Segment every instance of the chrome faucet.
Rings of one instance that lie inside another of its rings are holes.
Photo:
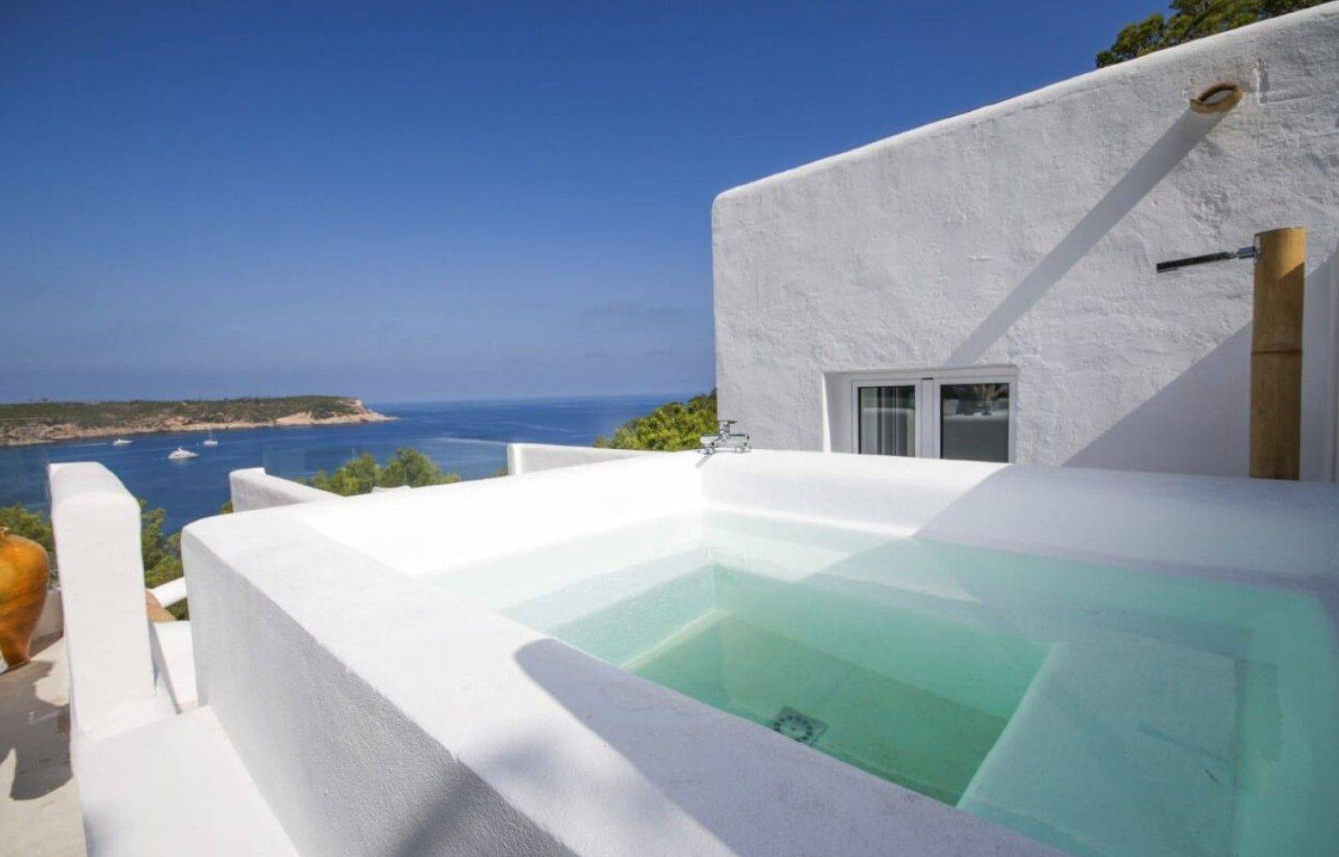
[[[710,455],[724,449],[739,453],[745,453],[751,450],[748,434],[732,432],[732,428],[735,424],[736,420],[719,420],[718,432],[714,435],[702,436],[700,440],[699,452]]]

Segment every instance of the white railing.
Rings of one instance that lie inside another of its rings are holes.
[[[65,631],[69,656],[72,714],[77,731],[111,730],[138,722],[155,711],[156,682],[145,602],[138,502],[105,466],[95,463],[50,464],[51,513],[57,554],[59,558]]]
[[[234,512],[241,512],[294,504],[338,499],[339,495],[283,478],[267,474],[263,467],[232,471],[229,476],[231,498]]]
[[[507,446],[508,474],[514,475],[629,458],[653,453],[645,451],[524,443],[512,443]]]
[[[172,580],[151,589],[150,591],[161,607],[167,608],[184,601],[187,599],[187,590],[185,576]]]
[[[304,503],[340,499],[340,495],[267,473],[263,467],[231,471],[230,476],[230,489],[233,511],[240,512]],[[597,463],[650,454],[644,451],[527,443],[507,444],[507,473],[513,475]],[[373,488],[374,492],[398,489]]]

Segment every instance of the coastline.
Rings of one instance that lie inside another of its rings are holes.
[[[81,439],[184,432],[227,431],[274,427],[297,427],[358,424],[388,422],[399,419],[365,408],[361,412],[318,418],[309,413],[295,413],[272,420],[211,422],[182,420],[171,418],[143,423],[114,426],[81,427],[73,424],[46,425],[34,428],[41,436],[10,438],[0,438],[0,448],[32,446]]]
[[[354,456],[367,451],[381,462],[403,445],[421,450],[448,472],[457,472],[466,480],[490,477],[506,464],[506,443],[523,442],[584,446],[664,402],[664,394],[622,397],[572,396],[543,401],[386,403],[384,408],[368,405],[377,412],[395,415],[393,420],[323,427],[280,429],[270,419],[310,409],[302,407],[280,409],[263,415],[229,414],[225,419],[200,415],[200,428],[227,422],[262,422],[259,426],[226,432],[214,428],[219,447],[199,448],[204,432],[125,434],[134,444],[113,448],[111,436],[0,448],[0,507],[20,504],[37,511],[49,510],[48,465],[55,463],[96,461],[108,466],[133,494],[146,500],[150,507],[167,509],[163,532],[174,533],[192,521],[216,514],[230,492],[230,473],[235,469],[262,466],[271,474],[288,478],[309,477],[321,470],[333,472]],[[197,459],[169,462],[165,457],[179,444],[201,452]],[[159,420],[118,419],[109,425],[155,428]]]

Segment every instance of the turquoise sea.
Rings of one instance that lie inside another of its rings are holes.
[[[415,446],[444,467],[468,479],[489,477],[506,465],[505,443],[522,441],[584,446],[628,420],[644,414],[667,401],[687,399],[682,393],[640,396],[417,403],[369,403],[370,408],[398,419],[391,422],[355,425],[248,429],[216,433],[217,447],[200,446],[206,435],[200,432],[135,435],[131,446],[112,447],[112,437],[0,449],[0,506],[21,503],[46,510],[49,504],[45,470],[49,462],[98,461],[109,467],[135,495],[168,512],[164,528],[171,533],[195,519],[216,513],[228,497],[228,472],[263,465],[270,473],[287,477],[309,476],[320,470],[331,470],[364,450],[382,460],[400,446]],[[199,458],[170,462],[166,456],[179,446],[198,452]]]

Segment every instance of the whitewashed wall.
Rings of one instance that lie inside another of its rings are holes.
[[[267,474],[263,467],[234,470],[229,474],[230,488],[230,498],[235,512],[242,512],[300,503],[325,501],[339,499],[339,495],[289,480]]]
[[[615,460],[649,454],[649,451],[594,448],[545,444],[513,443],[507,446],[508,474],[514,475]]]
[[[849,372],[973,366],[1017,366],[1016,461],[1236,476],[1247,473],[1251,262],[1228,262],[1157,276],[1156,261],[1247,245],[1258,230],[1299,225],[1309,229],[1302,463],[1304,479],[1334,478],[1336,248],[1339,238],[1339,4],[1330,4],[1080,77],[726,192],[712,209],[720,415],[738,419],[760,448],[848,449]],[[1225,77],[1250,90],[1240,105],[1221,118],[1189,112],[1187,98]]]
[[[96,462],[50,464],[51,517],[62,585],[62,600],[68,650],[76,755],[84,733],[112,733],[149,720],[157,713],[155,679],[145,604],[140,533],[140,509],[136,500],[106,467]]]

